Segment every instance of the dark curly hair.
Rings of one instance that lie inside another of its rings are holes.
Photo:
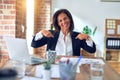
[[[69,29],[70,33],[72,33],[74,29],[74,24],[72,16],[70,12],[66,9],[61,9],[57,11],[56,11],[53,16],[53,23],[55,30],[55,31],[59,32],[61,29],[59,25],[58,24],[58,18],[59,14],[64,13],[69,17],[70,21],[70,28]]]

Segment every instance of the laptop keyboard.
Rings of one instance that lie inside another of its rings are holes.
[[[43,63],[47,61],[46,59],[45,59],[32,56],[31,59],[33,64],[34,63],[38,62]]]

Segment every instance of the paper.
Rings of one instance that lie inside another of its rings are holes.
[[[94,59],[86,58],[82,58],[80,62],[82,64],[87,64],[94,63],[98,63],[105,64],[102,59]]]
[[[107,35],[108,34],[115,34],[115,30],[113,29],[108,29]]]
[[[59,66],[57,65],[52,65],[51,69],[52,73],[51,74],[51,78],[60,78],[59,70]],[[41,80],[44,76],[44,69],[43,65],[40,65],[36,67],[36,69],[35,76],[41,78]]]
[[[117,25],[117,34],[120,34],[120,25]]]
[[[43,69],[44,69],[43,65],[38,65],[40,66],[36,66],[35,76],[40,78],[43,79],[44,73]]]
[[[59,65],[52,65],[52,76],[50,77],[55,78],[60,78],[59,69]]]
[[[60,78],[59,69],[59,65],[57,65],[53,64],[51,68],[52,73],[51,74],[51,78]],[[44,69],[43,65],[40,65],[36,67],[35,76],[41,78],[39,79],[43,79],[44,75]],[[75,72],[79,73],[80,72],[79,67],[78,65],[77,67],[77,71]]]
[[[96,62],[95,63],[97,62],[103,64],[105,64],[102,59],[98,59],[86,58],[82,58],[79,63],[78,65],[80,66],[82,64],[88,64]],[[70,61],[77,62],[78,58],[70,58],[69,57]],[[64,57],[63,57],[62,59],[69,59]]]

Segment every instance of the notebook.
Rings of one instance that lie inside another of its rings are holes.
[[[27,64],[32,64],[30,65],[36,64],[43,63],[47,61],[46,59],[35,57],[30,55],[28,50],[27,41],[24,39],[18,38],[4,37],[4,39],[6,43],[8,51],[9,56],[11,60],[16,60],[25,62]]]

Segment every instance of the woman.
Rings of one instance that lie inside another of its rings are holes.
[[[90,53],[94,53],[96,51],[96,47],[95,44],[90,38],[87,34],[83,34],[76,32],[72,31],[74,30],[74,24],[72,16],[70,12],[66,9],[61,9],[57,11],[56,11],[53,17],[53,23],[55,30],[42,30],[36,34],[33,38],[31,45],[32,47],[37,48],[42,46],[46,44],[47,44],[47,50],[55,50],[57,53],[57,55],[76,56],[80,56],[80,49],[82,48],[88,52]]]

